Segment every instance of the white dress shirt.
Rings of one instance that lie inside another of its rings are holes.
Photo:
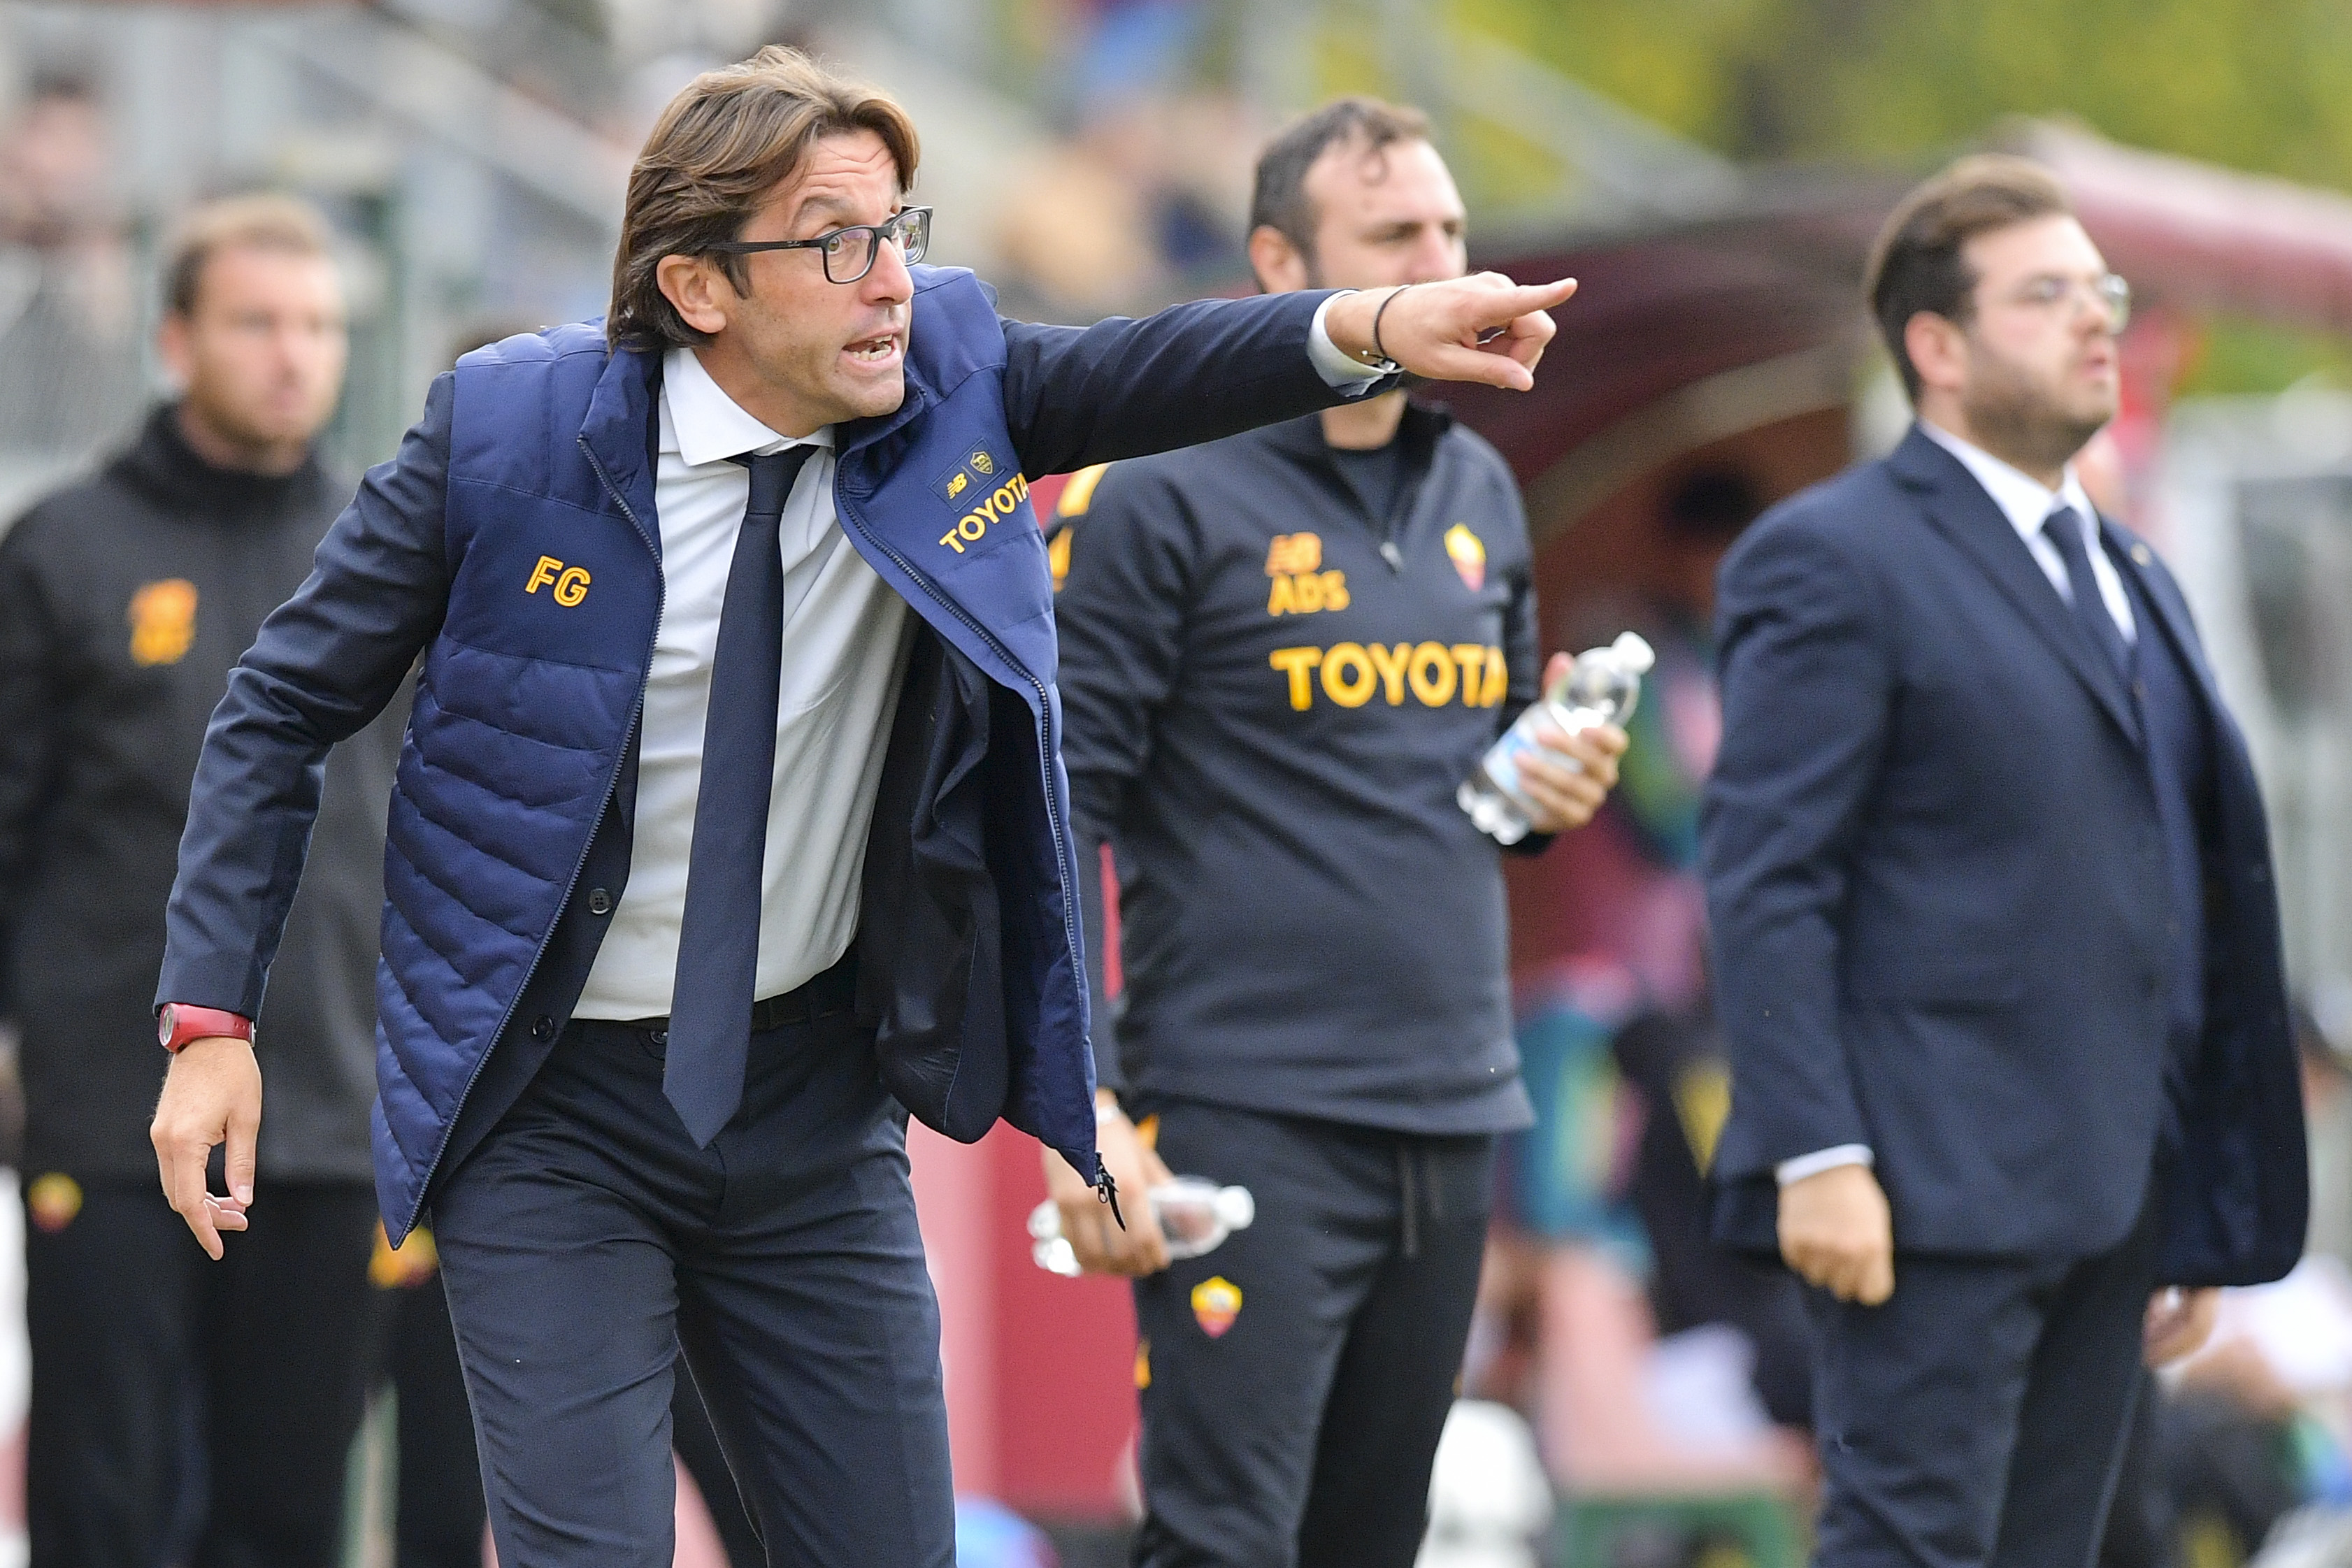
[[[2062,600],[2071,606],[2074,593],[2063,556],[2043,531],[2043,523],[2058,506],[2071,507],[2083,532],[2091,569],[2103,601],[2127,645],[2136,641],[2136,618],[2118,571],[2103,549],[2096,520],[2097,514],[2071,464],[2067,465],[2056,492],[1992,455],[1921,418],[1917,424],[1922,433],[1958,459],[1979,483],[2021,538]],[[1874,1154],[1866,1145],[1850,1143],[1780,1162],[1775,1168],[1776,1182],[1783,1186],[1826,1170],[1848,1165],[1872,1166]]]
[[[821,449],[802,468],[782,514],[783,651],[754,997],[761,999],[795,988],[841,959],[856,934],[867,833],[908,647],[909,610],[845,539],[835,510],[832,427],[796,440],[780,436],[731,401],[688,348],[665,355],[655,497],[664,595],[640,724],[638,782],[629,876],[573,1016],[622,1020],[667,1016],[671,1010],[712,667],[728,577],[750,493],[750,472],[730,458],[804,444]],[[1383,373],[1340,352],[1325,329],[1328,298],[1313,318],[1308,357],[1326,384],[1359,395]]]
[[[665,356],[656,493],[665,596],[641,718],[639,769],[629,878],[574,1013],[581,1018],[626,1019],[667,1015],[671,1009],[713,659],[729,572],[750,492],[750,472],[730,458],[807,444],[820,449],[802,468],[782,514],[783,652],[754,996],[764,998],[794,988],[840,959],[856,932],[866,834],[904,665],[909,610],[845,539],[835,515],[833,432],[828,426],[795,443],[763,426],[722,392],[690,349]]]
[[[2059,490],[2053,491],[2017,468],[1923,419],[1918,423],[1922,433],[1961,462],[2015,528],[2062,599],[2071,606],[2074,594],[2063,556],[2043,531],[2043,523],[2057,506],[2070,507],[2082,531],[2094,579],[2106,609],[2128,646],[2136,642],[2136,617],[2118,571],[2103,549],[2095,508],[2071,464],[2065,467]]]

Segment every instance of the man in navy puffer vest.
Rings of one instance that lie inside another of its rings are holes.
[[[157,1001],[173,1064],[152,1130],[166,1190],[208,1252],[249,1223],[260,1086],[248,1036],[317,805],[320,758],[380,709],[424,656],[389,828],[374,1149],[386,1226],[402,1238],[429,1202],[475,1413],[499,1557],[510,1564],[669,1562],[669,1379],[682,1345],[773,1561],[944,1565],[953,1531],[936,1323],[891,1097],[953,1137],[976,1139],[1001,1115],[1056,1148],[1115,1201],[1117,1172],[1098,1171],[1046,562],[1023,476],[1213,438],[1376,389],[1398,371],[1524,388],[1570,284],[1521,289],[1495,276],[1409,289],[1199,304],[1079,331],[1005,322],[969,273],[919,267],[929,213],[906,204],[917,139],[896,103],[774,48],[698,80],[666,111],[631,177],[609,327],[563,327],[477,351],[432,387],[423,419],[333,528],[302,591],[268,621],[214,717],[194,789]],[[205,1161],[226,1142],[226,1194],[205,1191]]]

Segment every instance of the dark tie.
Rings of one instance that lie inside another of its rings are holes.
[[[2121,632],[2101,595],[2085,547],[2081,513],[2070,507],[2061,506],[2051,513],[2042,525],[2045,536],[2054,544],[2063,559],[2072,591],[2072,607],[2075,620],[2094,643],[2104,653],[2117,673],[2128,682],[2131,659]]]
[[[816,449],[803,444],[775,454],[735,459],[751,471],[750,497],[730,566],[714,653],[663,1082],[664,1090],[698,1146],[707,1146],[735,1113],[742,1096],[758,959],[765,841],[771,806],[782,657],[783,577],[780,537],[781,514],[800,469]]]

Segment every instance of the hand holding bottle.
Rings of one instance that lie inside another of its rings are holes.
[[[1182,1176],[1151,1187],[1145,1196],[1145,1206],[1165,1239],[1167,1259],[1171,1261],[1202,1256],[1219,1248],[1234,1231],[1250,1228],[1255,1218],[1255,1197],[1246,1187],[1221,1185],[1199,1176]],[[1033,1240],[1032,1258],[1041,1269],[1070,1278],[1092,1270],[1082,1268],[1072,1246],[1063,1234],[1060,1209],[1050,1197],[1032,1210],[1027,1228]]]
[[[1617,761],[1629,742],[1621,724],[1637,702],[1641,680],[1655,658],[1646,641],[1628,631],[1608,647],[1590,650],[1573,660],[1556,653],[1545,671],[1542,694],[1488,751],[1457,792],[1458,802],[1477,826],[1505,846],[1515,843],[1530,832],[1551,834],[1579,827],[1590,821],[1618,779]]]
[[[1547,727],[1536,731],[1537,749],[1521,759],[1518,779],[1521,793],[1537,810],[1528,813],[1529,832],[1549,835],[1572,831],[1591,821],[1619,780],[1619,760],[1630,744],[1627,732],[1612,722],[1573,731]],[[1546,672],[1548,685],[1559,678],[1572,663],[1566,653],[1555,653]]]
[[[1160,1271],[1169,1261],[1166,1239],[1144,1195],[1174,1178],[1169,1169],[1141,1140],[1132,1124],[1108,1092],[1097,1092],[1097,1148],[1120,1196],[1120,1210],[1127,1226],[1122,1231],[1109,1207],[1061,1156],[1048,1149],[1043,1153],[1049,1200],[1059,1213],[1061,1234],[1067,1239],[1081,1272],[1138,1277]]]

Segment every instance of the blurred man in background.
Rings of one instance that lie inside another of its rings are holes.
[[[116,188],[117,157],[97,83],[75,70],[38,75],[0,132],[0,361],[10,368],[0,382],[0,446],[37,453],[50,463],[72,465],[52,470],[52,483],[127,438],[147,400],[139,334],[142,313],[126,220]],[[30,487],[12,499],[12,510],[35,494]]]
[[[169,256],[159,351],[181,390],[100,474],[37,506],[0,546],[0,903],[26,1095],[27,1311],[33,1358],[28,1512],[33,1562],[44,1568],[153,1563],[176,1550],[210,1563],[310,1565],[331,1563],[339,1547],[344,1460],[362,1410],[372,1309],[367,1270],[374,1228],[368,1134],[383,821],[400,726],[395,715],[332,756],[308,877],[288,929],[257,1047],[271,1064],[271,1117],[258,1156],[272,1179],[273,1226],[235,1244],[221,1271],[192,1251],[156,1178],[148,1126],[164,1070],[151,998],[187,793],[211,711],[264,617],[299,585],[342,494],[312,449],[337,402],[347,353],[343,295],[320,219],[293,201],[258,196],[226,201],[194,214]]]
[[[2302,1251],[2307,1207],[2305,1154],[2267,824],[2244,742],[2221,699],[2178,585],[2147,543],[2097,515],[2072,461],[2118,408],[2117,339],[2130,299],[2048,172],[2021,159],[1966,159],[1904,199],[1873,247],[1865,294],[1918,418],[1895,453],[1799,495],[1760,519],[1725,560],[1718,596],[1725,730],[1701,827],[1719,1009],[1733,1067],[1732,1107],[1717,1149],[1719,1238],[1782,1259],[1808,1282],[1821,1350],[1814,1403],[1825,1496],[1815,1561],[1825,1565],[2085,1564],[2096,1552],[2141,1366],[2194,1350],[2211,1322],[2213,1287],[2277,1279]]]
[[[1074,812],[1088,869],[1112,840],[1123,874],[1125,1010],[1115,1030],[1104,992],[1101,884],[1087,879],[1103,1157],[1122,1186],[1139,1193],[1177,1171],[1252,1189],[1258,1219],[1212,1254],[1171,1265],[1147,1204],[1129,1202],[1125,1233],[1109,1224],[1075,1174],[1047,1166],[1066,1235],[1087,1269],[1138,1276],[1146,1520],[1136,1560],[1149,1565],[1409,1564],[1422,1539],[1433,1454],[1454,1392],[1486,1239],[1495,1136],[1529,1119],[1510,1030],[1503,886],[1496,850],[1455,804],[1454,789],[1537,692],[1538,632],[1526,520],[1511,471],[1486,442],[1399,392],[1182,452],[1080,475],[1065,494],[1069,569],[1056,607]],[[1395,291],[1465,273],[1463,203],[1418,111],[1349,98],[1316,112],[1276,140],[1259,161],[1250,252],[1260,287],[1272,293],[1330,287]],[[1564,741],[1525,772],[1542,809],[1525,848],[1588,821],[1614,779],[1624,736],[1610,729]]]

